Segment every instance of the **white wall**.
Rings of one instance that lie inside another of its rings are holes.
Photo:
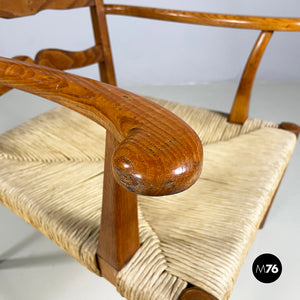
[[[237,80],[242,72],[242,67],[258,35],[258,31],[224,29],[156,21],[118,16],[109,16],[108,20],[114,57],[118,80],[121,85],[136,84],[170,84],[217,81]],[[0,55],[10,57],[21,54],[25,54],[34,57],[35,53],[42,48],[56,47],[69,50],[82,50],[93,45],[93,38],[88,9],[75,9],[67,12],[57,11],[45,11],[35,16],[9,20],[0,19]],[[249,1],[231,0],[212,0],[208,1],[200,0],[118,0],[105,1],[107,3],[117,3],[212,12],[300,17],[300,2],[296,0],[287,0],[283,1],[273,0],[253,0]],[[276,33],[273,37],[263,59],[258,74],[258,80],[300,80],[300,74],[299,67],[300,33]],[[98,79],[98,74],[96,66],[75,72],[83,75]]]

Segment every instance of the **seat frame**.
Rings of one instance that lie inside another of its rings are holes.
[[[191,162],[187,177],[178,179],[177,189],[168,187],[162,183],[154,180],[156,174],[154,161],[149,166],[150,174],[149,178],[141,171],[142,180],[143,189],[132,179],[135,175],[132,170],[125,170],[124,163],[120,158],[125,152],[124,142],[133,152],[134,145],[131,132],[138,122],[134,118],[130,128],[124,131],[115,125],[123,118],[131,114],[140,121],[140,130],[136,134],[140,140],[144,138],[142,131],[149,130],[147,123],[139,114],[143,110],[164,114],[168,113],[140,97],[119,89],[107,86],[101,83],[56,71],[55,73],[41,67],[30,65],[28,62],[61,70],[76,68],[98,62],[102,81],[115,87],[116,81],[106,19],[106,15],[113,14],[201,25],[260,30],[259,36],[253,48],[246,65],[235,97],[228,121],[242,125],[248,117],[251,92],[257,69],[274,31],[300,31],[300,19],[244,16],[182,11],[123,5],[104,5],[103,0],[47,0],[27,1],[21,0],[0,2],[0,17],[11,18],[33,15],[44,9],[65,9],[81,7],[90,7],[95,39],[95,47],[79,52],[73,52],[56,49],[47,49],[39,51],[33,60],[26,56],[19,56],[12,60],[0,58],[0,95],[15,87],[42,96],[86,115],[107,129],[102,216],[97,254],[98,261],[102,276],[115,285],[117,273],[132,256],[140,246],[139,239],[137,211],[137,194],[159,195],[176,193],[187,188],[200,176],[202,161],[202,150],[201,143],[186,124],[180,123],[178,130],[184,130],[187,137],[176,146],[184,148],[193,141],[197,141],[197,146],[189,153],[190,157],[180,155],[176,158],[179,165],[183,160]],[[215,299],[215,297],[196,287],[190,286],[180,295],[180,300],[207,299]],[[122,112],[115,118],[110,116],[115,114],[113,105],[121,101],[130,113]],[[300,127],[295,124],[284,122],[279,127],[293,132],[298,136],[300,131]],[[166,160],[166,170],[165,177],[176,181]],[[76,88],[82,99],[79,100],[72,96],[72,88]],[[93,95],[92,100],[83,100],[87,94],[86,89],[92,90]],[[167,125],[174,128],[174,117],[171,113]],[[131,98],[137,100],[139,108],[132,108]],[[44,76],[53,80],[53,84],[43,81]],[[67,88],[57,89],[60,84],[67,84]],[[147,184],[155,186],[154,190],[146,189]],[[262,228],[267,217],[271,204],[262,222]],[[34,76],[27,75],[29,68]],[[106,101],[111,101],[109,106],[102,103]],[[59,84],[55,83],[54,77],[59,79]],[[172,133],[168,132],[168,138],[172,139]],[[161,126],[161,121],[155,121]]]

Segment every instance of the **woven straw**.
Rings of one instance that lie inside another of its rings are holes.
[[[130,261],[119,273],[117,279],[117,287],[119,292],[128,299],[176,299],[189,282],[204,289],[219,299],[228,299],[239,271],[262,219],[274,194],[289,160],[296,142],[295,135],[277,128],[275,124],[249,119],[243,126],[230,124],[226,120],[226,115],[184,105],[155,100],[177,114],[189,123],[199,135],[204,143],[204,168],[201,177],[193,187],[180,194],[163,197],[139,197],[139,219],[141,247]],[[0,201],[6,206],[46,235],[81,263],[95,273],[100,275],[95,258],[101,213],[101,207],[105,132],[101,127],[72,111],[59,107],[19,126],[0,137]]]

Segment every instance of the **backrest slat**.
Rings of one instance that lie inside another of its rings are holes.
[[[75,8],[95,5],[95,0],[12,0],[0,0],[0,17],[7,18],[12,18],[26,16],[35,14],[45,9],[62,9]]]
[[[91,14],[95,40],[95,46],[83,51],[75,51],[77,52],[55,49],[44,49],[37,54],[34,60],[34,63],[63,70],[82,67],[97,63],[99,64],[102,81],[116,86],[116,81],[110,44],[107,26],[103,0],[0,0],[0,18],[4,18],[8,19],[33,15],[45,9],[68,9],[84,7],[89,7]],[[0,96],[9,90],[9,89],[0,85]]]

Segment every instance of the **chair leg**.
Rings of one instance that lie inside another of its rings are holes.
[[[217,298],[216,298],[207,292],[199,288],[195,287],[187,287],[182,293],[178,299],[179,300],[217,300]]]

